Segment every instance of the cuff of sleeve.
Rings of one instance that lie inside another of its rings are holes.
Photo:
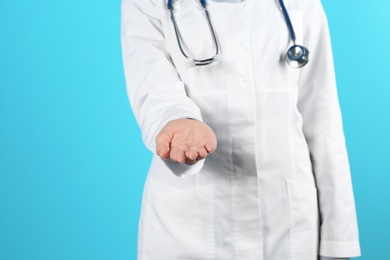
[[[180,163],[173,162],[173,161],[169,159],[167,160],[163,160],[164,164],[177,176],[181,178],[187,177],[195,174],[199,172],[202,168],[204,164],[205,160],[205,159],[198,161],[196,164],[192,165],[188,165]]]
[[[320,255],[323,256],[340,258],[345,257],[357,257],[361,255],[359,241],[321,241],[320,246]]]
[[[320,260],[348,260],[351,258],[340,258],[328,257],[320,256]]]

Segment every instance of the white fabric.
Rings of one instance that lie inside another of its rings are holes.
[[[326,257],[321,256],[320,259],[321,260],[349,260],[349,258],[340,258]]]
[[[211,1],[218,2],[233,3],[239,3],[245,1],[243,0],[213,0]]]
[[[192,68],[186,66],[187,61],[179,50],[165,0],[122,0],[122,32],[123,58],[128,94],[136,118],[141,128],[145,145],[154,153],[156,135],[169,120],[186,117],[202,120],[212,127],[218,139],[217,151],[194,166],[179,165],[154,156],[145,187],[139,230],[138,258],[143,260],[160,259],[206,259],[317,260],[320,255],[331,257],[352,257],[360,255],[355,207],[335,81],[330,41],[326,18],[319,0],[291,0],[285,1],[297,35],[297,42],[305,45],[310,51],[310,63],[302,69],[292,69],[285,64],[284,55],[291,44],[282,14],[275,0],[247,0],[241,3],[220,3],[208,0],[208,7],[221,49],[220,60],[212,65]],[[175,15],[186,49],[192,57],[207,58],[213,55],[214,48],[205,18],[197,0],[175,1]]]

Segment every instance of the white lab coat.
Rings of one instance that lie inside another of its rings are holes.
[[[348,161],[336,88],[330,41],[326,18],[319,0],[285,0],[297,37],[297,42],[310,49],[310,63],[302,69],[293,69],[284,63],[284,56],[291,43],[282,14],[276,0],[249,0],[239,3],[208,1],[208,7],[221,49],[220,61],[207,66],[189,68],[178,47],[165,0],[122,0],[122,39],[124,67],[129,98],[136,118],[142,131],[144,143],[155,153],[155,137],[168,121],[179,118],[194,118],[206,122],[215,132],[218,142],[217,151],[192,167],[161,160],[158,156],[154,156],[145,186],[139,230],[138,258],[147,260],[199,259],[286,260],[317,260],[319,255],[330,257],[352,257],[360,255],[355,208]],[[186,50],[196,58],[207,58],[213,55],[214,48],[207,24],[197,0],[175,0],[176,17]]]

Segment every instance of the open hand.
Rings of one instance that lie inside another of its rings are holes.
[[[189,119],[177,119],[169,122],[164,126],[156,138],[156,153],[163,159],[170,159],[176,162],[191,165],[204,158],[210,153],[214,152],[217,146],[217,142],[216,137],[212,129],[206,124],[197,120]]]

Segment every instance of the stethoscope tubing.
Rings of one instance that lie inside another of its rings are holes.
[[[176,37],[179,48],[184,57],[188,60],[195,66],[201,66],[211,64],[216,58],[219,54],[219,46],[217,40],[216,34],[213,26],[211,22],[209,13],[206,6],[206,0],[200,0],[201,5],[206,17],[207,21],[210,31],[215,47],[215,54],[213,57],[205,59],[199,60],[201,59],[195,59],[189,56],[184,50],[181,39],[181,35],[174,15],[173,1],[172,0],[168,0],[167,5],[171,15],[171,20],[173,24]]]
[[[279,0],[279,4],[285,20],[290,36],[291,41],[295,44],[296,42],[296,37],[294,29],[290,18],[286,8],[283,0]]]
[[[188,60],[195,66],[201,66],[210,64],[215,61],[219,54],[219,46],[216,35],[215,31],[211,22],[209,13],[207,7],[206,0],[199,0],[206,17],[211,34],[214,42],[215,48],[215,54],[213,57],[205,59],[195,59],[191,57],[185,52],[182,44],[182,40],[176,20],[174,14],[173,0],[167,0],[167,6],[170,12],[173,25],[178,45],[180,50],[184,57]],[[278,0],[280,8],[283,14],[285,21],[291,40],[294,44],[288,50],[285,56],[286,62],[289,65],[294,68],[300,68],[304,66],[308,63],[309,59],[309,52],[307,48],[303,46],[296,44],[296,35],[290,18],[288,12],[286,8],[283,0]],[[298,56],[296,50],[299,49]]]

